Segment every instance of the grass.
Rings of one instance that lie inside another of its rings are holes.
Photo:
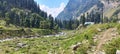
[[[33,32],[33,33],[37,33],[39,35],[44,35],[55,34],[57,32],[52,31],[54,30],[46,29],[42,29],[30,28]]]
[[[4,20],[0,20],[0,26],[3,25],[1,26],[5,26],[6,22]]]
[[[32,28],[24,28],[16,26],[11,24],[9,26],[7,25],[6,27],[6,22],[4,20],[0,20],[0,39],[9,38],[16,37],[29,36],[40,36],[44,35],[55,34],[56,32],[54,30],[46,29]]]
[[[116,54],[116,51],[119,50],[120,50],[120,43],[119,45],[120,41],[120,38],[116,38],[118,39],[114,39],[109,43],[104,46],[104,51],[105,49],[106,54]]]
[[[107,44],[104,45],[104,49],[106,53],[107,54],[116,54],[116,51],[119,50],[120,50],[120,37],[119,37],[115,39],[114,39]],[[117,30],[119,33],[120,35],[120,24],[116,24],[116,26],[114,26],[118,29]]]
[[[51,52],[52,54],[56,53],[57,54],[63,54],[61,53],[68,54],[72,54],[72,51],[71,46],[76,44],[78,43],[82,43],[82,45],[77,49],[76,54],[84,54],[86,53],[88,49],[90,49],[92,45],[96,45],[95,44],[93,41],[92,37],[97,34],[100,33],[97,29],[98,28],[99,28],[103,31],[109,28],[116,27],[117,27],[116,24],[117,23],[112,23],[108,24],[99,24],[88,26],[89,27],[82,29],[84,28],[74,31],[76,30],[72,31],[65,31],[63,32],[67,32],[68,35],[64,36],[56,37],[43,37],[31,39],[30,38],[26,39],[27,38],[20,39],[16,39],[11,41],[7,41],[0,43],[0,52],[4,54],[8,53],[11,54],[22,54],[20,53],[29,54],[48,54],[48,52]],[[18,48],[17,45],[19,43],[24,43],[28,46],[22,48]],[[31,30],[34,30],[34,32],[37,32],[38,30],[34,28]],[[19,50],[16,50],[17,49]]]

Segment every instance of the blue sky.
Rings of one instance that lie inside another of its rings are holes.
[[[69,0],[35,0],[37,3],[48,6],[48,7],[53,8],[59,7],[61,3],[64,3],[66,5],[68,1]]]
[[[67,4],[69,0],[34,0],[40,5],[40,9],[48,13],[48,14],[52,14],[53,17],[56,17],[63,9],[64,11],[64,9]]]

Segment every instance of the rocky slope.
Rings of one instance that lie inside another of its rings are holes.
[[[98,8],[102,9],[102,7],[104,11],[104,15],[109,18],[118,10],[120,10],[118,8],[120,3],[119,0],[70,0],[65,8],[57,17],[57,19],[64,20],[69,20],[73,18],[78,18],[81,14],[86,12],[90,12],[90,11],[95,9]],[[111,14],[109,13],[112,12]]]
[[[119,7],[120,3],[119,0],[101,0],[101,1],[104,5],[104,16],[109,18],[113,16],[114,15],[119,14],[120,10],[119,12],[120,8],[120,5]]]

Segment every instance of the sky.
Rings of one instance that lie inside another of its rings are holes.
[[[64,9],[68,2],[68,0],[34,0],[40,5],[40,9],[48,13],[48,14],[52,14],[53,17],[57,17],[58,14]]]

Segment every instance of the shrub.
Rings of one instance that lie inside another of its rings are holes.
[[[0,29],[3,29],[5,27],[1,26],[0,25]]]
[[[120,38],[118,38],[113,40],[112,41],[104,46],[104,51],[105,49],[106,54],[115,54],[117,49],[118,51],[120,48]]]

